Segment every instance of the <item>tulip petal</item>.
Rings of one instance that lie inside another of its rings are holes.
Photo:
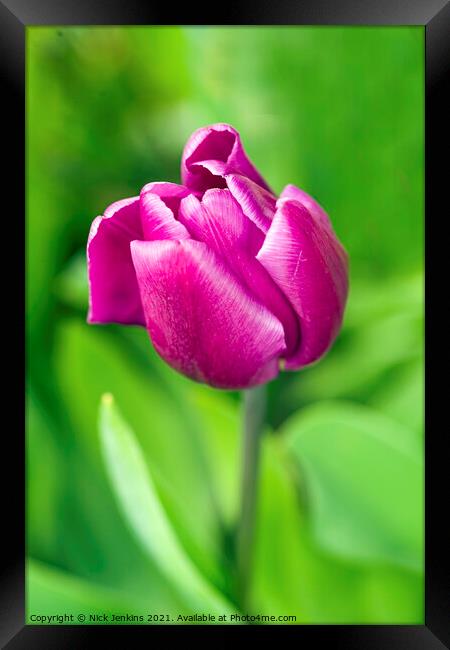
[[[202,192],[210,188],[222,188],[226,186],[223,177],[227,174],[239,174],[246,176],[265,189],[271,191],[262,177],[250,161],[242,145],[239,133],[228,124],[219,123],[196,130],[189,139],[183,151],[181,169],[182,181],[190,189]]]
[[[92,223],[88,240],[87,251],[89,289],[89,302],[88,323],[113,323],[145,325],[145,321],[135,272],[130,252],[130,241],[143,237],[139,211],[139,196],[119,201],[108,207],[103,216],[97,217]]]
[[[264,237],[263,233],[249,220],[245,217],[240,206],[227,189],[211,189],[206,191],[201,202],[192,194],[181,201],[178,218],[181,223],[185,225],[194,238],[207,244],[214,250],[226,258],[232,250],[238,248],[247,251],[255,256],[262,244]]]
[[[230,174],[225,177],[228,188],[241,207],[244,213],[262,232],[266,233],[271,225],[272,219],[276,209],[276,197],[271,193],[261,187],[246,177],[235,174]]]
[[[321,206],[308,194],[294,185],[290,184],[283,189],[280,198],[292,199],[299,202],[306,207],[313,218],[323,225],[332,228],[331,222],[327,214]]]
[[[282,325],[265,307],[252,298],[219,257],[203,243],[191,240],[167,241],[152,242],[132,241],[131,249],[149,333],[156,350],[172,367],[191,378],[220,388],[237,389],[245,388],[268,381],[278,374],[278,356],[283,352],[285,345]]]
[[[172,209],[167,206],[166,201],[150,191],[145,192],[141,192],[140,201],[140,212],[143,231],[145,239],[150,241],[155,240],[174,239],[188,239],[190,236],[184,225],[175,219]],[[179,205],[181,198],[176,197]]]
[[[171,209],[175,218],[177,218],[178,210],[181,199],[189,195],[192,192],[187,188],[179,184],[168,182],[151,182],[144,186],[141,191],[141,199],[147,192],[159,196],[163,201],[167,207]]]
[[[297,346],[299,333],[297,319],[294,312],[282,292],[272,279],[266,270],[255,257],[265,239],[263,233],[244,215],[240,206],[227,189],[211,189],[206,191],[201,202],[192,195],[182,200],[179,211],[179,219],[187,227],[193,238],[204,243],[221,257],[229,269],[233,271],[257,300],[268,308],[283,324],[286,341],[286,353],[290,355]]]
[[[313,217],[306,208],[299,203],[288,199],[280,199],[277,203],[277,210],[263,245],[257,257],[284,293],[296,311],[300,322],[300,345],[297,352],[286,360],[286,369],[295,369],[313,362],[323,355],[336,337],[340,327],[348,291],[348,267],[347,254],[331,230]]]

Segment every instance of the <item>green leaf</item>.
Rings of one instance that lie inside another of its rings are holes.
[[[350,404],[335,402],[306,409],[290,418],[282,430],[300,470],[308,495],[312,527],[318,543],[323,549],[338,556],[362,562],[390,563],[418,571],[423,570],[423,462],[421,446],[415,434],[371,409]]]
[[[146,331],[137,329],[133,332],[142,344],[142,348],[135,349],[123,341],[114,327],[94,327],[75,320],[60,325],[57,342],[57,375],[66,411],[72,423],[73,433],[69,439],[72,446],[84,454],[91,464],[91,473],[100,477],[104,481],[104,470],[96,428],[99,400],[106,391],[120,396],[121,410],[135,433],[161,499],[183,545],[189,554],[209,579],[223,589],[226,578],[222,565],[222,524],[214,495],[204,447],[197,430],[202,426],[196,410],[189,408],[184,400],[184,393],[192,383],[180,377],[154,353]],[[200,437],[225,435],[225,429],[218,430],[209,426]],[[195,512],[186,506],[186,502],[195,504]],[[198,390],[208,390],[198,385]]]
[[[62,427],[58,427],[29,387],[27,406],[27,553],[38,560],[55,564],[64,569],[64,575],[69,574],[88,581],[94,586],[123,592],[147,606],[147,611],[163,610],[188,614],[191,607],[179,597],[144,551],[123,521],[105,474],[95,471],[94,467],[78,448],[69,449],[64,445],[67,433]]]
[[[364,574],[356,567],[323,554],[311,538],[304,509],[298,498],[283,445],[283,439],[266,437],[263,442],[254,558],[252,592],[252,610],[256,613],[297,615],[297,623],[345,623],[366,622],[371,613],[362,599],[364,584]]]
[[[297,623],[320,624],[423,623],[423,575],[396,566],[364,562],[351,557],[341,557],[325,551],[311,532],[308,520],[308,504],[300,496],[294,480],[297,467],[285,445],[283,436],[266,437],[263,442],[253,574],[252,597],[252,611],[264,614],[293,614],[297,616]]]
[[[191,604],[193,612],[200,610],[220,615],[233,612],[232,607],[226,600],[200,573],[181,545],[162,505],[134,434],[121,417],[114,406],[112,396],[108,394],[103,397],[100,418],[100,429],[102,445],[105,461],[115,493],[129,524],[143,546],[169,580],[186,596]]]

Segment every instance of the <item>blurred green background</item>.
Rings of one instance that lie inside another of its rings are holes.
[[[90,221],[115,199],[136,195],[145,183],[155,180],[179,181],[180,152],[192,130],[222,120],[238,128],[249,155],[276,191],[293,182],[315,196],[328,211],[351,260],[351,292],[342,333],[329,355],[313,368],[283,375],[269,386],[269,424],[264,443],[250,614],[296,615],[298,623],[423,623],[423,180],[423,27],[380,28],[294,27],[277,28],[27,28],[27,318],[28,325],[27,492],[27,615],[63,613],[169,614],[230,611],[239,606],[234,595],[233,538],[238,506],[240,443],[240,395],[210,389],[179,377],[156,356],[143,329],[111,326],[88,326],[85,248]],[[99,425],[100,397],[111,391],[117,407],[105,404]]]

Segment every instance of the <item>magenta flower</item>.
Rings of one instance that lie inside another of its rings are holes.
[[[145,326],[156,350],[167,363],[188,377],[217,387],[235,389],[246,388],[272,380],[282,368],[294,370],[315,362],[328,350],[340,330],[348,289],[348,259],[325,212],[309,195],[289,184],[277,199],[245,154],[238,132],[226,123],[198,129],[190,138],[182,155],[182,185],[164,182],[151,183],[143,187],[140,196],[115,202],[92,224],[87,247],[90,299],[88,322],[93,323],[119,323]]]

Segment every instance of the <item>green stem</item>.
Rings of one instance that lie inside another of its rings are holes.
[[[239,524],[237,534],[237,563],[238,595],[241,607],[245,613],[247,607],[253,556],[253,543],[255,523],[255,513],[257,498],[257,489],[260,445],[266,414],[266,385],[243,391],[243,445],[241,495],[241,508]]]

